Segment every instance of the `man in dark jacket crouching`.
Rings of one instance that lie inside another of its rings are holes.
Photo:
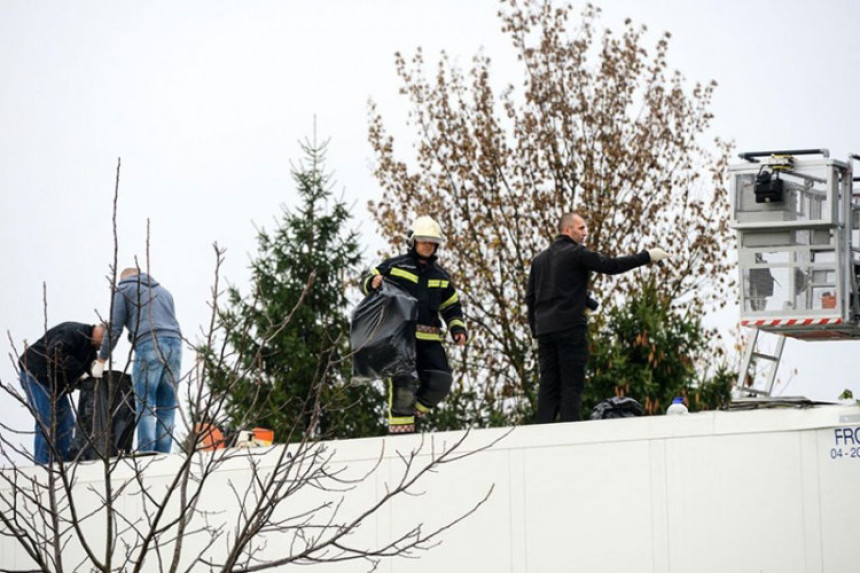
[[[19,378],[32,412],[36,420],[33,457],[36,464],[45,465],[59,459],[67,459],[70,444],[75,425],[75,419],[68,393],[73,390],[78,380],[89,372],[103,338],[105,329],[103,325],[90,325],[74,322],[64,322],[50,329],[34,344],[26,347],[18,362],[20,370]]]

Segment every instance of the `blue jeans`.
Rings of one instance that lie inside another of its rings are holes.
[[[177,407],[177,389],[181,367],[182,339],[174,337],[160,337],[136,343],[132,377],[136,398],[137,437],[137,452],[153,452],[170,453],[173,442],[174,419]]]
[[[72,436],[75,426],[75,419],[69,397],[65,392],[55,395],[50,387],[44,385],[26,371],[22,370],[19,376],[20,383],[25,393],[32,412],[36,420],[34,436],[34,460],[37,464],[46,465],[58,459],[67,460]]]

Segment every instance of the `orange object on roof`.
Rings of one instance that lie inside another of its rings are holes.
[[[209,451],[216,449],[221,449],[225,447],[225,441],[222,432],[215,426],[211,424],[205,424],[197,423],[194,427],[194,431],[195,435],[199,436],[196,450]]]
[[[254,439],[259,445],[266,446],[272,445],[274,438],[274,431],[270,429],[262,428],[253,428]]]

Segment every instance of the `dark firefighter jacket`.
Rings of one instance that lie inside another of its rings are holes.
[[[417,324],[437,328],[441,328],[440,314],[444,320],[451,335],[460,332],[466,334],[466,328],[459,296],[447,272],[436,263],[436,256],[431,257],[425,265],[420,265],[414,251],[410,249],[409,253],[388,259],[377,266],[361,281],[361,289],[364,294],[370,293],[370,283],[375,275],[381,275],[394,282],[418,300],[418,313]],[[442,334],[418,331],[415,336],[420,340],[443,340]]]
[[[585,312],[588,285],[591,271],[606,274],[619,274],[649,263],[650,258],[646,250],[634,255],[613,258],[604,256],[577,243],[565,235],[559,235],[550,247],[540,253],[533,259],[529,275],[526,299],[529,323],[533,336],[540,336],[588,324]]]
[[[27,371],[42,384],[63,391],[70,388],[84,373],[88,372],[91,364],[96,358],[97,348],[92,345],[93,325],[71,322],[65,322],[57,325],[47,331],[44,336],[32,345],[28,346],[18,361],[19,367]]]

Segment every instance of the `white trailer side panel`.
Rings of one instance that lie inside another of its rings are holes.
[[[531,573],[570,571],[608,572],[701,573],[852,573],[860,570],[855,544],[860,528],[860,406],[835,405],[810,408],[698,413],[685,416],[634,418],[513,428],[473,431],[466,439],[465,448],[474,449],[502,438],[492,448],[444,465],[421,480],[417,496],[399,498],[363,523],[353,540],[370,545],[384,543],[420,523],[427,530],[445,524],[473,506],[492,488],[492,494],[476,513],[443,534],[441,545],[410,559],[386,559],[378,570],[398,573],[480,571]],[[335,463],[354,477],[371,468],[384,449],[382,466],[345,498],[344,513],[369,505],[401,476],[401,455],[421,447],[420,461],[463,435],[453,432],[423,436],[404,436],[331,442]],[[202,504],[229,525],[239,509],[232,492],[245,486],[251,474],[241,460],[233,460],[209,483]],[[181,456],[166,456],[150,465],[144,478],[150,490],[167,483]],[[28,561],[13,540],[0,540],[0,568],[20,568]],[[327,492],[304,493],[287,507],[296,513],[338,496]],[[77,488],[99,483],[99,467],[79,469]],[[291,540],[283,535],[269,538],[266,552],[273,557],[283,552]],[[351,562],[311,568],[315,571],[361,571],[367,566]],[[130,518],[141,513],[134,497],[124,506]],[[67,550],[70,560],[81,551],[73,542]],[[202,547],[203,540],[186,539],[187,544]],[[217,558],[220,547],[208,550]],[[265,459],[281,450],[275,446]]]

